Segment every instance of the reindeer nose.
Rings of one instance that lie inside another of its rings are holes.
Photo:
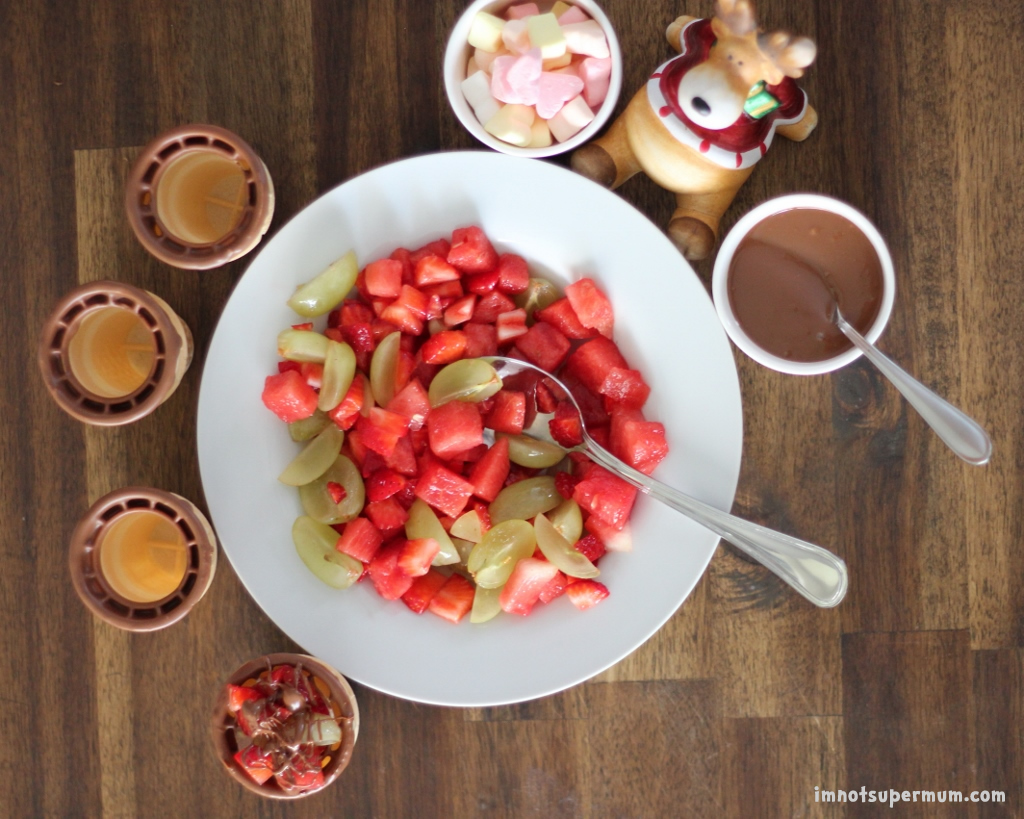
[[[711,112],[711,107],[702,97],[694,97],[691,101],[693,108],[700,114],[706,116]]]

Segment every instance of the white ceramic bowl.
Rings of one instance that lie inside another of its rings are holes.
[[[276,333],[297,321],[286,301],[297,285],[310,279],[351,248],[362,265],[401,246],[414,248],[464,225],[479,224],[500,250],[524,255],[536,272],[563,286],[586,275],[594,279],[615,305],[615,342],[653,388],[644,414],[664,423],[671,452],[654,473],[657,478],[720,509],[731,509],[742,453],[742,410],[733,354],[702,283],[663,233],[621,197],[566,169],[488,151],[432,153],[386,165],[349,180],[310,204],[263,245],[223,310],[205,362],[199,400],[197,449],[206,500],[226,557],[253,598],[291,639],[353,680],[403,698],[442,705],[481,706],[515,702],[549,694],[589,678],[635,649],[667,620],[695,586],[717,547],[718,536],[645,495],[638,497],[631,522],[634,551],[607,553],[599,567],[611,596],[593,609],[580,611],[562,597],[522,618],[504,614],[485,624],[450,623],[430,613],[415,615],[403,603],[383,601],[365,581],[342,592],[322,584],[303,564],[292,545],[291,526],[303,511],[296,491],[275,478],[298,451],[281,422],[259,402],[265,378],[277,369]]]
[[[864,336],[874,343],[883,332],[891,315],[895,293],[895,278],[891,256],[884,239],[867,217],[850,205],[830,197],[814,194],[791,194],[769,200],[756,207],[739,220],[723,241],[715,262],[712,279],[712,295],[717,313],[729,337],[748,356],[764,366],[783,373],[798,375],[814,375],[832,372],[852,362],[862,354],[854,347],[832,358],[811,362],[791,361],[768,352],[754,342],[741,326],[732,308],[728,292],[728,277],[733,257],[740,243],[754,227],[768,217],[784,211],[801,208],[823,210],[842,216],[854,224],[871,242],[880,260],[883,278],[882,300],[877,317]]]
[[[466,65],[473,51],[468,42],[469,32],[476,14],[481,11],[499,16],[510,6],[527,0],[474,0],[453,27],[445,53],[443,69],[445,86],[450,105],[465,128],[479,141],[495,150],[512,155],[536,158],[552,156],[573,150],[594,137],[608,120],[617,102],[622,82],[622,55],[616,35],[608,18],[594,0],[566,0],[580,8],[601,25],[608,41],[612,63],[609,89],[606,97],[591,123],[565,142],[554,142],[546,148],[521,148],[498,139],[486,131],[463,95],[461,84],[466,77]]]

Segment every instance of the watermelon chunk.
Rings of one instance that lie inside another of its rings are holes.
[[[432,410],[428,416],[427,425],[430,449],[440,458],[446,459],[483,443],[483,424],[479,410],[475,404],[458,401],[451,401]]]
[[[599,336],[585,342],[569,356],[566,362],[566,372],[574,376],[593,393],[599,394],[607,374],[614,368],[629,369],[628,364],[615,344],[604,336]]]
[[[591,278],[583,278],[569,285],[565,289],[566,295],[575,313],[584,327],[596,329],[601,335],[607,338],[612,338],[614,319],[611,304],[607,297]]]
[[[527,615],[533,607],[546,587],[560,572],[555,565],[545,560],[528,557],[518,561],[503,588],[499,597],[501,608],[507,613]]]
[[[637,470],[649,475],[668,454],[668,446],[665,435],[664,425],[659,422],[645,421],[641,411],[615,408],[611,416],[610,438],[608,446],[612,453]]]
[[[385,457],[390,456],[394,451],[399,439],[408,433],[409,420],[403,416],[378,407],[372,407],[367,416],[360,416],[356,423],[356,427],[362,435],[363,444],[369,449]]]
[[[573,493],[573,497],[582,509],[599,518],[616,529],[620,529],[626,525],[638,490],[602,467],[594,465],[576,486]]]
[[[639,371],[618,367],[613,367],[607,373],[598,392],[605,397],[605,406],[610,410],[612,405],[617,405],[630,409],[640,410],[650,394],[650,388],[643,379]]]
[[[412,585],[414,579],[399,570],[398,563],[404,543],[404,540],[396,540],[381,547],[370,562],[368,568],[369,577],[379,595],[387,600],[394,600],[403,596]]]
[[[470,226],[455,229],[452,234],[451,246],[447,256],[447,262],[465,273],[474,274],[485,273],[495,268],[499,261],[498,255],[481,228],[477,226]]]
[[[516,254],[506,253],[500,256],[497,263],[498,280],[496,289],[508,294],[516,294],[525,291],[529,284],[529,270],[526,261]]]
[[[293,368],[267,377],[261,397],[264,405],[283,421],[289,423],[310,417],[316,411],[318,398],[317,394],[298,371]]]
[[[431,612],[454,623],[458,623],[471,609],[475,592],[474,587],[464,576],[457,574],[452,574],[430,602],[428,607]]]
[[[408,591],[403,594],[401,599],[411,610],[418,614],[423,613],[428,607],[430,603],[449,578],[434,569],[429,569],[426,574],[415,578]]]
[[[398,298],[402,285],[403,265],[398,261],[390,259],[380,259],[369,263],[365,269],[365,288],[373,296],[381,298]]]
[[[493,446],[475,464],[469,476],[469,481],[473,488],[473,494],[488,502],[493,501],[504,485],[510,471],[509,444],[507,438],[498,438]]]
[[[464,509],[474,491],[474,485],[437,461],[432,461],[424,465],[416,485],[415,494],[430,506],[451,517],[457,517]]]
[[[512,390],[501,390],[493,396],[493,405],[486,418],[486,426],[494,431],[517,435],[522,433],[524,427],[526,414],[526,397],[524,393]]]
[[[516,345],[528,360],[547,372],[555,372],[563,363],[570,350],[570,340],[552,325],[544,322],[537,322],[523,335],[516,340]]]
[[[563,297],[545,308],[536,311],[535,316],[538,321],[549,324],[557,329],[566,337],[572,339],[583,339],[592,338],[597,334],[595,330],[583,326],[572,307],[568,299]]]
[[[358,517],[345,524],[344,529],[336,544],[337,550],[364,563],[370,562],[374,557],[383,541],[383,537],[380,531],[369,519]]]

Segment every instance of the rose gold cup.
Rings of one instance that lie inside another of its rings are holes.
[[[275,199],[271,177],[264,163],[251,147],[236,134],[217,126],[195,124],[178,127],[162,134],[145,147],[130,171],[125,193],[127,216],[135,234],[146,249],[160,260],[175,267],[198,270],[218,267],[244,255],[257,245],[269,227],[273,215]]]
[[[147,291],[119,282],[99,281],[80,286],[61,299],[46,320],[40,339],[37,358],[45,384],[59,406],[81,422],[103,426],[114,426],[130,423],[151,413],[175,391],[192,360],[193,342],[189,329],[164,300]]]
[[[359,730],[359,712],[354,692],[346,679],[336,670],[314,657],[292,653],[275,653],[249,661],[236,670],[219,690],[212,714],[211,735],[215,751],[225,770],[234,780],[251,792],[271,799],[298,799],[323,790],[337,779],[350,761]],[[235,733],[235,720],[228,710],[227,684],[242,685],[248,680],[257,678],[260,672],[281,664],[300,665],[324,684],[321,693],[326,694],[333,711],[340,716],[342,738],[339,746],[328,751],[328,762],[322,768],[325,783],[314,790],[298,791],[285,790],[271,777],[265,784],[259,784],[246,773],[233,758],[239,748]]]
[[[83,602],[97,617],[118,628],[136,632],[147,632],[162,629],[183,619],[208,590],[216,570],[217,556],[216,537],[207,519],[193,503],[178,495],[155,488],[127,487],[104,496],[93,505],[78,523],[72,535],[69,551],[69,564],[74,588]]]

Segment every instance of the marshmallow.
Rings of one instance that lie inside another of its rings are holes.
[[[589,107],[596,110],[604,100],[608,91],[610,82],[611,58],[586,57],[580,64],[577,70],[584,84],[583,97]]]
[[[572,61],[573,55],[567,51],[559,57],[543,60],[542,66],[544,71],[551,71],[569,66]]]
[[[544,120],[537,118],[531,127],[531,137],[527,147],[532,148],[545,148],[550,146],[553,141],[548,125]]]
[[[538,117],[548,120],[555,116],[565,103],[580,94],[584,88],[584,81],[576,74],[542,72],[538,85],[538,96],[536,104],[536,112]]]
[[[538,4],[531,2],[516,5],[510,6],[507,10],[507,16],[509,20],[520,19],[530,16],[540,14]]]
[[[537,100],[539,81],[542,71],[542,63],[539,49],[532,49],[524,55],[499,57],[493,62],[491,84],[491,93],[499,101],[512,104],[534,105]]]
[[[504,106],[483,125],[486,131],[501,140],[520,147],[526,147],[531,140],[534,117],[534,110],[528,105],[509,104]]]
[[[461,84],[463,94],[473,110],[477,118],[481,123],[485,123],[500,110],[500,104],[492,95],[490,89],[490,79],[486,73],[480,70],[465,79]]]
[[[531,45],[535,48],[540,48],[542,58],[549,59],[560,57],[566,50],[566,40],[554,14],[547,13],[527,18],[527,23]]]
[[[587,56],[606,58],[610,56],[610,52],[606,38],[600,24],[593,20],[568,24],[560,27],[569,51]]]
[[[505,21],[500,18],[485,12],[478,12],[473,21],[469,32],[468,41],[471,46],[490,52],[496,51],[502,43],[502,31]]]
[[[481,49],[475,49],[474,58],[477,65],[481,70],[491,73],[494,59],[499,56],[506,56],[510,53],[504,48],[500,47],[496,52],[488,52]]]
[[[528,24],[526,20],[514,19],[507,22],[503,27],[501,37],[505,48],[510,52],[520,54],[527,52],[531,47],[530,37],[528,30]]]
[[[560,25],[564,25],[573,23],[584,22],[591,19],[579,6],[572,6],[560,13],[552,9],[552,13],[556,13],[557,20]]]
[[[556,0],[550,11],[558,18],[569,9],[573,8],[573,6],[563,0]]]
[[[594,119],[594,115],[581,96],[577,96],[563,106],[548,122],[548,126],[554,138],[561,142],[565,142],[581,130]]]

